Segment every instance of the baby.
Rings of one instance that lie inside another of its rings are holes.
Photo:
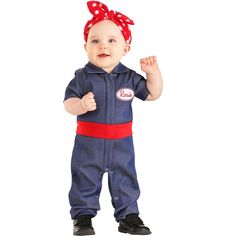
[[[77,116],[77,132],[72,157],[71,167],[72,175],[72,185],[69,194],[71,209],[71,216],[74,221],[74,235],[95,235],[91,220],[100,209],[99,200],[102,184],[103,173],[108,173],[109,187],[113,206],[115,210],[114,216],[119,224],[118,231],[124,233],[143,235],[151,234],[150,228],[146,227],[140,218],[137,203],[140,193],[135,167],[134,152],[132,134],[132,109],[131,104],[134,97],[144,100],[156,100],[162,93],[162,80],[155,56],[140,59],[141,70],[146,73],[146,79],[119,62],[129,52],[132,38],[129,26],[134,24],[132,20],[119,12],[109,11],[107,6],[97,1],[88,1],[89,11],[93,14],[93,18],[86,24],[84,30],[85,48],[89,62],[82,68],[75,72],[75,76],[66,89],[64,103],[66,111]]]

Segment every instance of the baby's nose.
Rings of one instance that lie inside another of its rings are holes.
[[[98,46],[102,49],[103,49],[107,47],[108,46],[104,43],[102,43]]]

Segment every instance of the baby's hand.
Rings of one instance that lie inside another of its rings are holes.
[[[84,110],[88,111],[92,111],[96,110],[96,103],[94,98],[94,94],[91,92],[88,93],[82,97],[81,102],[82,106],[84,109]]]
[[[147,74],[150,74],[158,70],[158,68],[157,61],[155,56],[149,56],[151,57],[143,58],[140,60],[141,70]]]

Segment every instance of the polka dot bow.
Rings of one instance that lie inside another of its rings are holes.
[[[126,16],[121,13],[111,10],[109,11],[108,7],[104,4],[98,1],[88,1],[87,3],[89,11],[93,16],[93,18],[86,23],[84,30],[84,38],[86,42],[87,40],[89,31],[92,26],[99,22],[103,20],[110,20],[112,21],[119,27],[124,38],[127,43],[131,43],[132,39],[131,32],[128,25],[134,25],[134,22]]]

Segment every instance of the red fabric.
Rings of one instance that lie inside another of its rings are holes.
[[[88,1],[87,3],[89,11],[93,16],[93,18],[86,23],[84,30],[84,38],[87,43],[87,39],[90,28],[95,24],[103,20],[110,20],[114,22],[119,27],[124,38],[127,43],[131,43],[132,39],[131,32],[128,25],[134,25],[134,22],[126,16],[121,13],[111,10],[109,11],[108,7],[104,4],[98,1]]]
[[[130,122],[122,124],[105,124],[90,122],[78,121],[77,124],[78,124],[77,129],[77,134],[78,134],[91,137],[100,138],[111,139],[115,139],[124,138],[132,135],[132,122]]]

